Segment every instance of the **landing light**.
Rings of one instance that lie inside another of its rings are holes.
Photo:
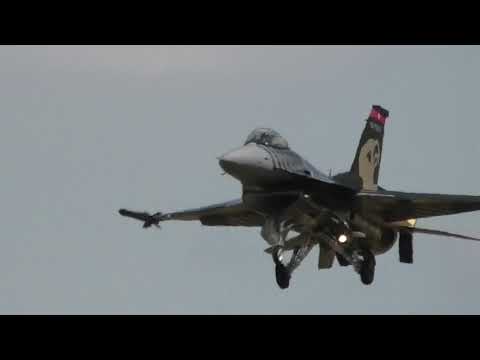
[[[348,239],[346,235],[342,234],[338,237],[338,241],[341,243],[345,243]]]

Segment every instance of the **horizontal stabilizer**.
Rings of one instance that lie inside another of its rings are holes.
[[[362,191],[357,194],[354,206],[356,211],[367,212],[374,214],[389,223],[438,216],[456,214],[480,210],[480,196],[458,195],[401,192],[395,191],[380,190],[378,191]]]
[[[412,233],[419,233],[433,235],[441,236],[450,237],[469,240],[480,241],[480,238],[473,237],[444,231],[431,229],[419,228],[408,228],[406,227],[401,229]]]

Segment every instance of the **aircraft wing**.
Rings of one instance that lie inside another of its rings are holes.
[[[355,207],[358,209],[363,209],[363,212],[368,212],[381,218],[386,222],[394,222],[422,218],[454,214],[473,211],[480,210],[480,196],[456,195],[431,194],[423,193],[414,193],[387,191],[381,191],[373,192],[363,191],[356,194],[355,201]]]
[[[156,218],[157,221],[178,220],[191,221],[196,220],[200,221],[203,225],[212,226],[262,226],[264,222],[264,217],[252,211],[245,207],[241,199],[237,199],[230,201],[202,207],[162,214],[159,214]],[[124,216],[131,217],[143,221],[151,219],[149,214],[144,212],[137,212],[121,209],[120,214]]]

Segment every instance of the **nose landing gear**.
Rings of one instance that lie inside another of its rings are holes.
[[[291,274],[289,270],[282,262],[279,255],[280,251],[280,249],[276,249],[272,254],[273,259],[275,266],[275,271],[276,281],[278,285],[281,289],[285,289],[289,287],[290,277],[291,279]]]
[[[281,289],[285,289],[289,287],[289,283],[290,281],[291,275],[288,269],[281,263],[275,265],[275,269],[276,281],[278,285]]]
[[[278,285],[281,289],[285,289],[289,287],[290,277],[291,279],[291,273],[287,266],[284,265],[280,259],[279,254],[280,250],[278,249],[272,253],[273,260],[275,265],[275,271],[276,281]]]
[[[313,247],[314,243],[310,238],[306,243],[301,246],[295,248],[291,257],[287,265],[282,262],[282,255],[281,257],[282,248],[278,247],[272,254],[275,265],[275,271],[276,279],[277,283],[281,289],[285,289],[289,287],[290,278],[293,272],[301,263],[307,256]]]

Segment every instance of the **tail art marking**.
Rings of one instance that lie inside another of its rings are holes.
[[[380,145],[377,139],[370,138],[362,147],[360,151],[359,160],[359,175],[362,179],[363,183],[363,189],[368,190],[377,190],[377,186],[374,179],[374,175],[380,163]]]

